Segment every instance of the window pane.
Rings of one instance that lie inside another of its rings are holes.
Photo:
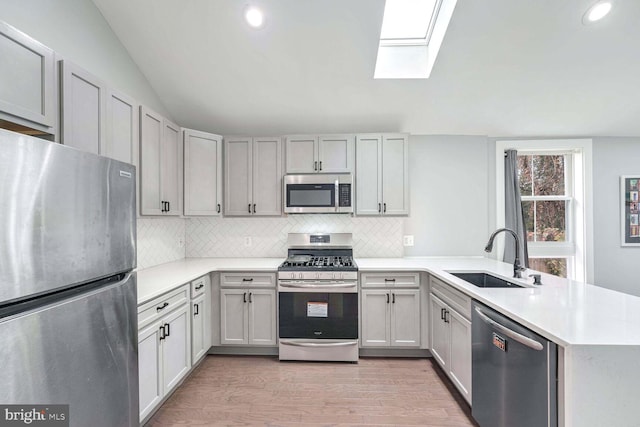
[[[565,278],[567,277],[567,258],[529,258],[529,268],[536,270]]]
[[[520,191],[522,196],[532,196],[532,182],[531,166],[532,156],[517,156],[518,162],[518,174]]]
[[[523,215],[526,233],[527,237],[527,241],[535,241],[535,222],[534,210],[535,202],[531,201],[522,201],[522,205]]]
[[[549,241],[562,242],[566,241],[566,201],[535,201],[535,241]]]
[[[565,195],[565,159],[564,155],[537,155],[532,157],[532,162],[533,184],[534,195]]]
[[[386,0],[380,39],[384,40],[387,39],[422,39],[426,38],[430,23],[435,12],[436,0]]]

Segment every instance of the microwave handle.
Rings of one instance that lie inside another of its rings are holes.
[[[335,181],[335,209],[337,213],[339,210],[339,181],[337,178]]]

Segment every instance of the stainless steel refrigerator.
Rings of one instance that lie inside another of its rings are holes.
[[[138,426],[137,312],[135,264],[136,221],[135,202],[135,168],[131,165],[31,137],[0,129],[0,405],[69,405],[68,421],[70,426]]]

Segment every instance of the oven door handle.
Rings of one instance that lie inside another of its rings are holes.
[[[286,341],[280,340],[280,344],[293,346],[304,347],[341,347],[357,345],[359,343],[356,341],[341,342],[323,343],[302,342],[290,341]]]
[[[292,283],[280,283],[279,286],[289,288],[347,288],[355,288],[357,285],[354,283],[347,283],[325,284],[314,284]]]

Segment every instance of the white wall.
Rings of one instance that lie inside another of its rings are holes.
[[[414,235],[415,246],[405,248],[405,256],[484,256],[483,250],[490,233],[488,215],[492,198],[489,185],[489,150],[490,144],[487,138],[482,136],[411,136],[409,156],[410,186],[410,215],[405,221],[404,235]]]
[[[620,200],[620,175],[640,175],[640,138],[593,138],[593,172],[594,226],[594,283],[598,285],[623,292],[640,296],[640,247],[621,247]]]
[[[111,86],[124,92],[133,97],[138,101],[169,117],[168,112],[155,92],[93,3],[89,0],[0,0],[0,20],[4,21],[32,37],[103,80]]]

